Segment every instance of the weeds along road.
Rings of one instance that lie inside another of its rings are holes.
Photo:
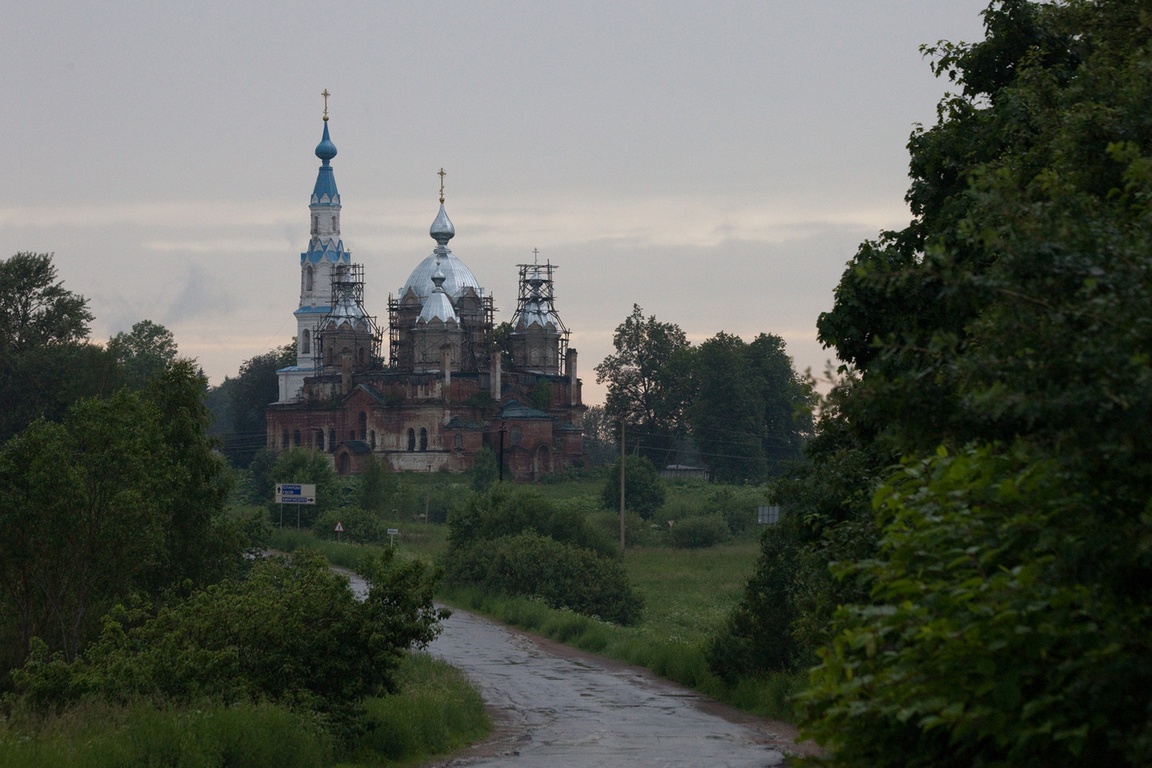
[[[697,693],[662,680],[641,669],[623,665],[513,630],[471,613],[455,609],[441,636],[430,646],[430,652],[464,671],[481,692],[494,717],[495,731],[491,740],[436,766],[532,766],[536,768],[601,768],[608,765],[634,768],[723,766],[756,768],[784,765],[783,751],[794,749],[792,730],[784,724],[769,723],[736,712]]]
[[[428,647],[431,654],[464,671],[481,693],[494,720],[492,738],[433,766],[452,767],[524,766],[534,768],[703,768],[763,768],[785,765],[785,752],[807,751],[794,743],[795,731],[790,725],[754,718],[693,691],[661,679],[645,670],[590,654],[504,626],[464,610],[454,609],[451,617],[443,623],[443,633]],[[348,577],[356,594],[363,594],[367,587],[360,577],[346,569],[334,568]]]

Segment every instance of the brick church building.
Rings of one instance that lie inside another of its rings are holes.
[[[331,162],[338,152],[330,137],[326,108],[322,139],[315,152],[321,164],[310,202],[310,242],[300,259],[300,299],[296,311],[296,364],[279,370],[279,399],[267,408],[267,447],[279,451],[300,446],[329,455],[338,474],[357,473],[369,455],[385,459],[394,471],[466,471],[484,447],[504,456],[505,476],[527,481],[582,463],[582,402],[576,350],[568,348],[568,332],[555,310],[553,288],[554,264],[520,264],[517,306],[509,325],[497,329],[493,299],[447,244],[456,234],[445,208],[442,181],[439,210],[431,226],[432,252],[416,265],[397,294],[388,296],[387,358],[384,353],[385,335],[365,306],[363,268],[353,262],[340,237],[341,202]]]

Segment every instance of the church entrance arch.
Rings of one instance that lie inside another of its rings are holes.
[[[535,479],[544,474],[550,474],[552,471],[552,452],[548,445],[542,443],[536,450],[533,462],[533,478]]]

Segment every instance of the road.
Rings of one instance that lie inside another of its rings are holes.
[[[634,768],[708,767],[756,768],[784,765],[784,750],[795,751],[794,732],[785,724],[755,719],[719,704],[699,694],[655,677],[645,670],[619,664],[509,629],[471,613],[457,610],[444,624],[443,634],[430,646],[430,652],[464,671],[481,692],[493,715],[497,728],[492,740],[438,765],[445,766],[531,766],[535,768],[601,768],[605,766],[630,766]]]

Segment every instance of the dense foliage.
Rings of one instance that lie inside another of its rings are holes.
[[[615,352],[596,367],[597,381],[609,385],[604,414],[593,420],[592,426],[603,432],[604,419],[626,423],[625,438],[629,451],[641,455],[660,467],[673,463],[703,462],[715,482],[756,482],[779,473],[800,457],[802,446],[812,431],[812,385],[795,373],[781,337],[761,333],[750,343],[723,331],[694,348],[678,325],[644,317],[640,306],[634,306],[632,314],[615,330],[614,339]]]
[[[477,587],[496,593],[537,597],[554,607],[560,607],[626,625],[639,619],[642,604],[619,561],[612,556],[614,544],[577,511],[561,509],[536,491],[496,484],[487,494],[477,494],[449,517],[450,534],[448,550],[443,559],[446,583],[458,587]]]
[[[809,730],[832,748],[836,765],[1146,765],[1152,758],[1152,668],[1148,499],[1152,497],[1152,437],[1146,428],[1152,407],[1152,269],[1152,77],[1152,9],[1147,2],[1076,0],[1045,4],[999,0],[985,12],[986,40],[970,45],[942,44],[930,50],[936,70],[960,86],[940,104],[938,124],[911,137],[911,226],[862,245],[837,288],[835,307],[820,320],[820,334],[859,375],[841,401],[844,432],[868,460],[855,492],[870,492],[880,480],[875,502],[878,545],[875,554],[845,558],[837,573],[870,593],[837,613],[833,637],[802,701]],[[884,456],[905,457],[895,473],[879,470]]]
[[[626,509],[634,511],[644,519],[649,519],[664,503],[666,492],[657,470],[647,458],[640,456],[626,456],[624,463],[624,500]],[[618,510],[620,506],[621,480],[621,461],[618,459],[610,468],[601,493],[601,502],[605,508]]]
[[[31,702],[50,706],[88,696],[123,703],[139,696],[186,704],[203,698],[215,701],[275,701],[329,714],[348,726],[364,698],[395,690],[393,675],[403,654],[412,645],[432,641],[444,612],[432,606],[433,579],[419,561],[396,563],[388,557],[364,562],[360,570],[371,587],[363,600],[354,595],[345,578],[333,572],[322,557],[301,551],[284,560],[268,559],[256,564],[246,578],[221,582],[153,613],[120,610],[109,615],[98,640],[73,662],[46,653],[43,644],[15,677],[19,692]]]

